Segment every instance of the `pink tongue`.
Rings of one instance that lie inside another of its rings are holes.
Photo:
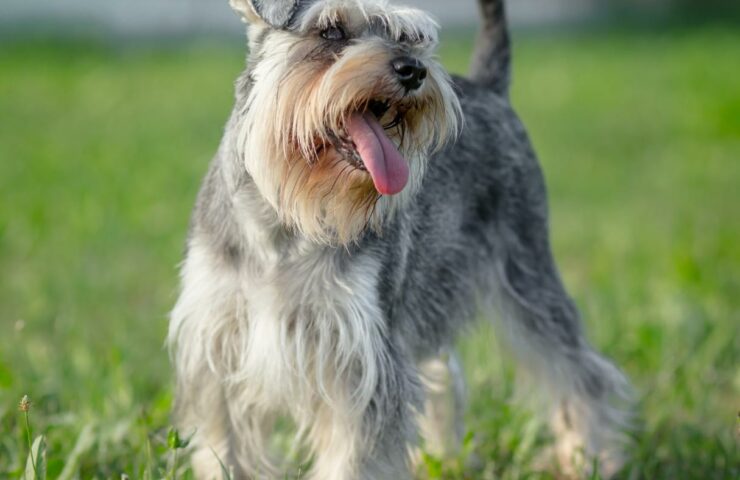
[[[386,134],[381,124],[372,114],[367,113],[363,114],[355,113],[349,118],[347,129],[371,177],[378,192],[384,195],[394,195],[402,191],[408,182],[409,170],[407,163],[391,140]]]

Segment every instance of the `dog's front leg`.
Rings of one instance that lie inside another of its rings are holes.
[[[311,478],[317,480],[383,480],[388,479],[401,480],[411,478],[411,454],[417,439],[416,416],[422,405],[422,387],[415,368],[402,349],[389,343],[377,356],[378,381],[373,396],[362,411],[355,411],[340,405],[323,404],[317,411],[310,439],[315,453],[315,460]]]
[[[187,257],[182,269],[182,292],[172,313],[168,341],[176,373],[175,420],[183,436],[192,436],[191,446],[193,450],[192,465],[198,479],[208,480],[221,477],[221,465],[234,469],[238,468],[234,448],[235,441],[229,416],[229,403],[221,372],[227,359],[217,347],[238,328],[237,315],[240,300],[239,281],[236,270],[225,264],[222,259],[195,239],[191,240]],[[234,470],[235,478],[242,478],[240,470]]]

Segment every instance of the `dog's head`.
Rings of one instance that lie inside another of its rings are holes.
[[[231,5],[249,25],[249,65],[237,91],[243,109],[237,113],[239,154],[262,195],[271,203],[284,223],[317,241],[345,244],[354,240],[367,228],[380,228],[382,221],[419,189],[428,155],[456,133],[460,119],[460,107],[447,75],[433,56],[437,41],[437,24],[423,12],[411,8],[391,6],[382,0],[230,0]]]

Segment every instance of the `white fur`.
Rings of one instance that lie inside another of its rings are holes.
[[[377,262],[369,256],[358,256],[345,272],[340,272],[323,250],[307,242],[284,254],[269,244],[253,245],[249,268],[240,271],[225,265],[196,239],[192,242],[183,270],[183,292],[172,314],[169,343],[177,348],[175,362],[180,382],[202,385],[204,375],[209,376],[221,387],[207,393],[213,397],[205,402],[215,409],[227,407],[221,414],[231,428],[197,433],[198,457],[206,460],[211,447],[223,458],[237,459],[240,469],[250,474],[276,471],[265,441],[271,427],[262,420],[280,414],[290,414],[317,459],[312,475],[317,479],[351,479],[356,465],[357,450],[364,443],[361,428],[362,415],[378,383],[384,348],[380,340],[384,332],[376,292]],[[194,427],[203,423],[197,412],[191,418]],[[231,438],[219,438],[218,430],[231,432]],[[230,442],[231,452],[224,448]]]

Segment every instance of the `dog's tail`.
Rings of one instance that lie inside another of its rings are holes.
[[[482,18],[482,26],[478,36],[473,57],[470,74],[471,79],[481,84],[489,87],[497,93],[504,96],[508,95],[511,74],[510,70],[511,64],[511,52],[509,32],[504,6],[504,0],[478,0]]]

